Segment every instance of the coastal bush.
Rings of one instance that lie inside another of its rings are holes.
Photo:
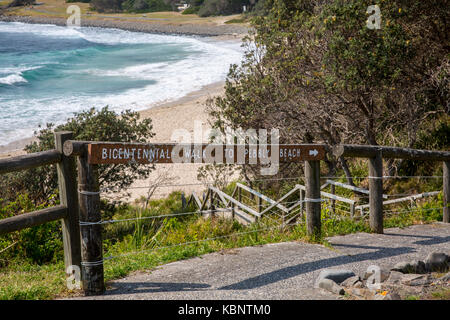
[[[59,220],[49,223],[0,236],[0,253],[1,251],[0,267],[6,266],[10,262],[17,258],[26,260],[31,263],[42,264],[50,262],[54,262],[62,259],[63,253],[61,224]],[[42,209],[49,205],[42,205],[36,206],[26,193],[18,196],[15,201],[6,201],[0,198],[0,219],[2,219],[24,213]],[[54,195],[50,202],[58,203]]]
[[[197,14],[200,8],[200,6],[190,6],[190,7],[182,11],[182,13],[183,15],[188,14]]]
[[[78,2],[85,3],[89,3],[92,1],[90,0],[66,0],[66,3],[74,3]]]
[[[128,0],[124,2],[123,2],[122,6],[125,11],[130,12],[137,12],[141,13],[146,12],[148,12],[172,11],[173,7],[168,3],[167,3],[163,0]]]
[[[91,0],[90,2],[90,6],[94,9],[100,13],[114,13],[121,12],[122,10],[122,6],[123,0]]]
[[[151,119],[140,119],[139,113],[128,110],[124,111],[119,114],[105,107],[100,110],[92,109],[77,113],[64,124],[56,126],[51,123],[36,133],[37,141],[26,146],[25,150],[29,153],[38,152],[55,148],[54,131],[72,131],[75,140],[96,141],[146,142],[153,136]],[[0,186],[9,186],[5,188],[0,188],[0,197],[13,202],[17,194],[28,194],[30,198],[36,205],[48,202],[52,195],[58,192],[56,167],[52,165],[4,175],[0,175]],[[122,191],[132,184],[137,179],[147,178],[154,166],[144,166],[135,164],[127,165],[98,165],[98,175],[100,187],[112,190]]]
[[[218,15],[227,15],[235,13],[241,13],[243,4],[247,3],[247,1],[235,0],[205,0],[198,12],[199,17],[204,17]]]

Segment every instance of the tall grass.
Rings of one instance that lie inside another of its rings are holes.
[[[106,215],[116,220],[134,218],[141,218],[134,221],[112,223],[104,226],[104,257],[115,257],[105,262],[105,281],[121,278],[136,270],[150,270],[161,264],[228,249],[287,241],[307,241],[327,245],[326,237],[357,232],[371,232],[367,220],[352,220],[346,217],[341,219],[331,215],[329,210],[322,210],[322,237],[318,239],[308,239],[304,218],[300,218],[294,226],[281,227],[281,217],[264,217],[254,224],[244,226],[232,220],[219,217],[205,218],[198,214],[159,218],[150,218],[161,215],[196,211],[193,207],[182,208],[179,192],[175,192],[164,199],[151,201],[145,210],[141,204],[118,207]],[[65,288],[64,263],[60,261],[42,265],[38,265],[18,260],[0,270],[0,299],[50,299],[58,296],[75,294]],[[419,204],[417,210],[412,211],[405,207],[402,213],[386,216],[384,227],[403,227],[417,223],[425,223],[442,219],[442,209],[434,209],[442,206],[442,194],[437,199]]]

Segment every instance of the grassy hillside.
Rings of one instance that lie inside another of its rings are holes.
[[[241,21],[239,14],[227,16],[208,17],[202,18],[195,14],[182,14],[178,12],[174,12],[170,11],[166,12],[138,13],[99,13],[91,9],[89,3],[76,2],[68,3],[63,0],[43,0],[39,2],[44,4],[31,7],[22,7],[12,8],[7,11],[8,14],[17,15],[66,18],[68,15],[66,11],[69,5],[77,5],[81,8],[82,19],[128,19],[135,22],[137,17],[141,23],[179,24],[194,24],[217,25],[221,25],[228,21],[233,20]],[[0,5],[10,4],[10,0],[0,0]]]

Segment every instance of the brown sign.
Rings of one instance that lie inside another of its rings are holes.
[[[89,159],[89,163],[94,164],[124,164],[137,163],[142,164],[165,163],[220,163],[251,164],[265,164],[281,162],[298,162],[308,160],[320,160],[324,159],[325,153],[325,149],[323,145],[312,145],[308,144],[296,145],[277,145],[273,146],[269,145],[230,145],[196,144],[162,144],[106,143],[99,142],[88,145]],[[276,152],[272,158],[272,151]]]

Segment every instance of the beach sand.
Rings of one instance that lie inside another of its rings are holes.
[[[140,112],[142,118],[151,118],[153,123],[153,131],[156,135],[149,141],[158,143],[177,142],[171,139],[174,130],[186,129],[193,134],[195,124],[201,123],[203,132],[209,128],[206,106],[207,99],[221,95],[224,91],[224,82],[211,84],[189,94],[178,100],[160,105],[150,105]],[[201,164],[158,164],[148,179],[135,181],[131,187],[125,191],[131,194],[125,197],[123,192],[111,194],[105,194],[106,197],[132,202],[136,199],[147,195],[150,186],[154,185],[156,180],[165,185],[158,187],[151,198],[159,198],[167,196],[171,192],[177,190],[183,191],[188,195],[194,191],[199,195],[206,188],[197,178],[197,171]],[[242,26],[234,26],[221,23],[214,26],[208,23],[190,24],[179,24],[176,29],[174,23],[143,23],[143,21],[134,21],[127,19],[123,21],[111,18],[107,20],[93,19],[84,24],[96,27],[111,27],[140,32],[175,33],[187,35],[204,35],[206,41],[228,41],[241,42],[248,29]],[[0,158],[22,155],[26,153],[23,148],[37,138],[29,137],[0,147]],[[66,23],[59,18],[46,17],[0,16],[0,21],[19,21],[29,23],[48,23],[60,25]],[[202,142],[208,142],[204,138]],[[169,24],[170,28],[166,30]]]
[[[211,127],[208,121],[209,117],[206,111],[206,101],[211,98],[224,94],[224,83],[220,82],[206,86],[200,90],[191,93],[177,101],[154,107],[140,112],[142,118],[152,118],[154,137],[150,140],[155,143],[176,142],[181,142],[171,138],[172,134],[177,130],[186,130],[190,132],[192,139],[194,139],[194,128],[201,125],[203,138],[201,142],[207,142],[206,131]],[[152,198],[160,198],[165,197],[170,193],[177,190],[185,192],[186,195],[195,192],[199,195],[206,187],[197,178],[197,169],[204,165],[200,164],[158,164],[148,179],[135,181],[127,191],[132,195],[124,201],[130,202],[148,194],[149,187],[159,182],[159,186],[154,193]]]
[[[192,92],[178,100],[160,105],[152,106],[139,112],[142,119],[151,118],[155,135],[150,141],[155,143],[178,142],[171,138],[174,131],[182,129],[189,131],[193,138],[194,126],[200,124],[204,135],[206,130],[210,127],[206,110],[206,103],[208,99],[221,95],[224,91],[224,82],[219,82],[208,85],[197,91]],[[158,180],[160,184],[167,185],[158,187],[151,198],[161,198],[166,196],[173,191],[178,190],[185,192],[187,196],[194,191],[199,195],[205,188],[201,181],[197,180],[197,170],[203,164],[158,164],[148,179],[140,180],[135,181],[129,189],[125,190],[131,196],[124,196],[123,192],[105,195],[111,199],[120,200],[128,202],[133,202],[137,199],[148,194],[149,186],[155,185]],[[0,146],[0,158],[16,156],[27,154],[23,149],[26,145],[37,138],[30,137],[22,140],[16,141],[4,146]],[[205,136],[202,142],[207,142]]]

